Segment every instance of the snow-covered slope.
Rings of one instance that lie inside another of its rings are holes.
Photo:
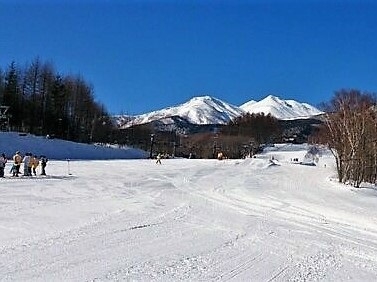
[[[232,119],[242,114],[243,110],[238,107],[225,102],[213,97],[207,96],[202,96],[200,97],[195,97],[183,104],[177,106],[171,107],[137,116],[131,121],[128,122],[123,125],[124,128],[139,124],[143,124],[173,116],[178,116],[185,119],[192,124],[224,124],[228,122]]]
[[[247,102],[240,106],[240,108],[244,110],[244,111],[248,111],[244,109],[247,109],[256,103],[258,102],[254,100],[251,100]]]
[[[22,155],[28,152],[38,155],[45,155],[51,159],[90,159],[94,160],[107,159],[133,159],[146,158],[148,153],[137,149],[108,147],[78,143],[57,139],[47,139],[43,137],[28,134],[26,135],[15,132],[0,132],[0,153],[5,153],[7,157],[13,156],[16,151],[20,151]]]
[[[276,146],[252,159],[236,160],[167,159],[160,166],[151,160],[71,161],[69,171],[65,161],[52,161],[48,164],[46,177],[38,176],[13,178],[7,173],[5,178],[0,180],[0,281],[250,281],[269,281],[274,282],[297,281],[377,281],[377,189],[371,185],[356,189],[329,180],[336,174],[334,158],[329,152],[323,150],[316,166],[306,166],[291,162],[292,158],[304,159],[308,146],[290,145]],[[7,163],[6,172],[11,168]]]
[[[254,113],[261,113],[270,114],[278,119],[283,120],[306,118],[318,115],[323,113],[316,108],[306,103],[301,103],[294,100],[284,100],[272,95],[270,95],[258,102],[252,101],[246,103],[240,106],[245,112]]]

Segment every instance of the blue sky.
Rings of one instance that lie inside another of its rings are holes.
[[[81,74],[85,80],[93,85],[96,99],[104,104],[110,113],[139,114],[182,103],[195,96],[210,95],[235,105],[239,105],[250,100],[259,100],[270,94],[311,104],[315,106],[330,99],[335,91],[344,88],[354,88],[364,91],[377,92],[377,2],[362,0],[348,1],[288,1],[281,0],[251,1],[184,1],[166,1],[54,0],[0,0],[0,65],[3,69],[13,61],[21,65],[30,62],[38,57],[43,61],[52,61],[58,71],[64,74]]]

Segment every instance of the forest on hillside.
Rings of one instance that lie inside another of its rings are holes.
[[[22,67],[13,62],[4,68],[0,68],[0,88],[1,122],[2,130],[16,131],[59,138],[81,142],[89,142],[98,140],[105,141],[110,138],[112,127],[111,120],[106,110],[105,106],[95,101],[93,87],[79,75],[62,75],[56,70],[52,63],[43,62],[38,58]]]

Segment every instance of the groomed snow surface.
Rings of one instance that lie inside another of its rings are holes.
[[[48,176],[11,178],[9,174],[10,163],[6,169],[6,179],[0,179],[0,281],[257,281],[375,281],[377,276],[377,191],[372,185],[357,189],[339,184],[333,178],[335,174],[333,158],[324,150],[317,166],[306,166],[291,162],[293,158],[303,159],[307,148],[303,146],[284,145],[251,159],[222,161],[177,159],[163,160],[160,166],[152,160],[87,160],[65,161],[51,160],[46,169]]]

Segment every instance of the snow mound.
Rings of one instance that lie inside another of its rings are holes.
[[[257,158],[251,158],[245,159],[242,163],[243,166],[247,166],[254,170],[261,170],[271,168],[269,167],[280,165],[279,161],[266,158],[259,157]]]

